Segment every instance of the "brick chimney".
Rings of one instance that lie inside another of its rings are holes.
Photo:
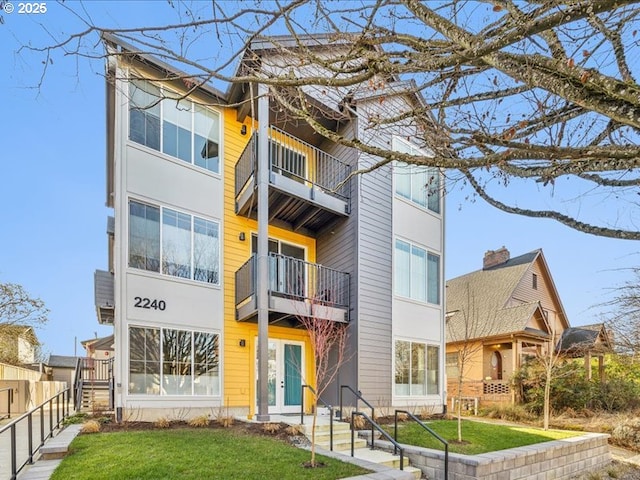
[[[483,269],[488,269],[506,262],[510,259],[510,252],[503,246],[495,251],[489,250],[484,254],[483,263]]]

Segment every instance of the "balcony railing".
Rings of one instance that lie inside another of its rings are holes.
[[[321,192],[348,204],[349,198],[349,189],[346,181],[351,173],[351,167],[346,163],[314,146],[299,139],[273,126],[269,130],[268,154],[270,172],[280,175],[307,187],[312,192]],[[237,199],[247,189],[255,178],[257,170],[257,156],[258,135],[254,133],[235,166],[235,194]]]
[[[282,297],[297,301],[305,301],[309,303],[335,308],[349,309],[349,274],[320,265],[274,253],[269,253],[269,283],[268,290],[270,295]],[[253,255],[236,273],[236,305],[239,305],[255,295],[257,281],[256,266],[257,257]]]

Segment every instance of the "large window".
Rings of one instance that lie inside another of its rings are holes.
[[[177,98],[178,94],[161,88],[143,80],[132,80],[129,84],[129,136],[130,140],[214,172],[219,173],[220,169],[219,149],[220,121],[218,114],[188,100]]]
[[[219,284],[219,223],[166,208],[148,205],[131,200],[129,204],[129,266],[136,268],[213,284]]]
[[[402,240],[396,239],[394,265],[394,282],[396,295],[424,302],[440,304],[440,259],[438,255],[433,254],[418,246]]]
[[[417,342],[403,341],[399,340],[395,342],[395,394],[399,396],[422,396],[439,393],[439,347]]]
[[[161,328],[129,327],[129,394],[166,395],[206,395],[215,396],[220,394],[219,365],[219,336],[213,333]]]
[[[440,202],[441,194],[439,169],[405,163],[403,162],[395,162],[394,167],[395,189],[396,195],[406,199],[418,205],[436,213],[440,213]],[[395,136],[392,145],[393,150],[403,153],[426,156],[426,154],[411,144]]]

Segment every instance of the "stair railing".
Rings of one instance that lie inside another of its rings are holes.
[[[343,390],[348,389],[356,398],[356,402],[355,409],[358,410],[358,400],[362,401],[365,405],[371,409],[371,419],[375,418],[375,410],[373,406],[363,397],[360,391],[356,391],[347,385],[341,385],[340,390],[339,401],[340,405],[339,410],[340,420],[342,420],[343,404]],[[374,434],[374,428],[372,424],[371,433],[372,439]],[[353,422],[350,427],[353,431]],[[373,441],[372,443],[372,451],[373,449]]]
[[[14,393],[13,388],[14,387],[6,387],[8,388],[4,388],[0,389],[0,393],[7,392],[7,414],[6,418],[11,418],[11,406],[13,402]],[[0,417],[0,419],[2,419],[6,417]]]
[[[73,389],[73,394],[75,412],[81,410],[82,402],[83,376],[84,363],[82,357],[78,357],[76,362],[76,366],[74,378]]]
[[[310,385],[304,384],[301,389],[301,410],[300,417],[301,421],[300,424],[304,426],[304,391],[307,387],[317,398],[316,406],[322,402],[322,406],[329,409],[330,417],[330,451],[333,451],[333,438],[334,434],[333,423],[333,418],[334,412],[333,407],[329,404],[325,403],[323,399],[319,396],[317,394],[314,388]]]
[[[353,428],[355,416],[362,416],[372,425],[371,445],[371,449],[374,450],[374,435],[373,437],[374,428],[391,443],[394,445],[394,455],[399,451],[400,457],[400,470],[404,470],[404,448],[379,425],[371,418],[363,412],[353,411],[351,414],[351,423],[352,427],[351,432],[351,456],[354,457],[355,429]]]
[[[0,427],[0,443],[6,443],[2,441],[4,435],[9,435],[10,453],[10,480],[15,480],[23,468],[28,464],[33,464],[35,455],[44,444],[46,440],[54,436],[55,432],[62,428],[63,422],[69,415],[69,397],[71,393],[71,388],[67,388],[53,396],[39,405],[15,419],[8,424]],[[17,435],[18,427],[27,433],[27,442],[19,441]],[[39,423],[40,429],[39,442],[36,434],[37,430],[34,420]],[[45,429],[45,423],[48,423],[48,430]],[[25,445],[28,450],[24,456]],[[48,422],[44,421],[48,416]],[[26,460],[22,461],[25,456]]]
[[[419,425],[426,431],[439,441],[444,445],[445,456],[444,463],[444,480],[448,480],[448,442],[435,432],[431,429],[412,413],[408,411],[404,410],[395,410],[394,421],[394,438],[397,442],[398,436],[398,414],[405,414]]]

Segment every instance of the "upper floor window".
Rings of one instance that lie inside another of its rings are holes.
[[[131,200],[129,204],[129,267],[215,284],[219,284],[219,223],[173,210],[168,208],[150,205]]]
[[[129,138],[133,141],[216,173],[220,171],[219,145],[220,127],[219,115],[189,100],[174,98],[178,95],[144,80],[132,80],[129,84]]]
[[[395,293],[400,296],[424,302],[439,304],[440,300],[439,294],[440,288],[440,257],[416,245],[402,240],[396,239],[395,247],[394,272]]]
[[[536,273],[532,274],[532,288],[537,290],[538,286],[538,278],[536,274],[534,274]]]
[[[438,169],[424,166],[396,162],[394,166],[395,190],[396,195],[406,199],[418,205],[436,213],[440,213],[441,206],[440,205],[441,192],[440,185],[440,175]],[[411,144],[395,136],[392,145],[393,150],[403,153],[427,156],[424,152]]]

